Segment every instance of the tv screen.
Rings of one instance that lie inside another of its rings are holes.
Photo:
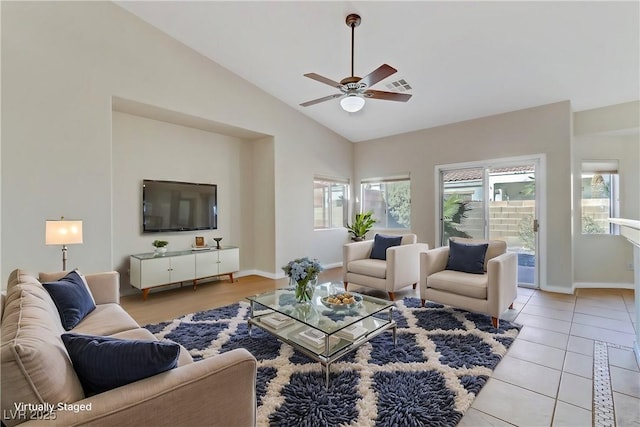
[[[154,180],[143,180],[143,191],[142,216],[143,232],[161,232],[217,229],[217,186],[213,184],[204,184]]]

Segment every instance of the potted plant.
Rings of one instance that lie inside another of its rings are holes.
[[[361,241],[365,239],[366,233],[372,229],[374,224],[376,221],[373,217],[373,212],[369,211],[364,213],[356,213],[354,222],[351,225],[347,224],[347,228],[352,235],[352,240],[357,241]]]
[[[167,246],[169,242],[168,241],[160,240],[155,240],[151,243],[155,248],[155,252],[159,254],[163,254],[167,252]]]

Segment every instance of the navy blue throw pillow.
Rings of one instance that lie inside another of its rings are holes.
[[[62,335],[63,342],[66,347],[75,370],[87,396],[103,392],[149,377],[176,367],[180,350],[179,345],[174,343],[144,340],[126,340],[109,337],[96,336],[68,333]]]
[[[479,274],[484,274],[484,261],[488,245],[489,244],[466,244],[460,243],[450,240],[449,245],[450,248],[448,261],[446,269],[468,273]]]
[[[370,259],[375,259],[386,260],[386,250],[390,247],[394,246],[398,246],[401,244],[402,236],[389,236],[378,234],[376,234],[374,238],[374,242],[372,250],[370,255]]]
[[[63,327],[67,331],[73,329],[88,314],[96,308],[93,298],[80,275],[74,270],[58,281],[43,283],[43,287],[47,290],[55,304],[59,313]]]

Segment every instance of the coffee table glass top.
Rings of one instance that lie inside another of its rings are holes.
[[[320,284],[316,287],[311,302],[304,304],[297,303],[295,299],[295,289],[291,288],[280,289],[246,298],[253,303],[253,316],[260,316],[263,309],[266,314],[273,311],[281,313],[327,334],[332,334],[348,326],[394,306],[393,302],[365,295],[357,294],[359,302],[355,304],[351,304],[347,307],[327,306],[322,300],[327,296],[346,292],[340,282]]]

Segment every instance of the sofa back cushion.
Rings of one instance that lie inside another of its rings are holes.
[[[56,308],[48,293],[33,277],[20,272],[14,272],[10,278],[2,320],[1,357],[1,403],[3,411],[15,410],[14,403],[20,402],[37,404],[47,402],[55,404],[59,402],[71,403],[84,398],[83,390],[60,337],[64,331]],[[3,420],[7,426],[12,426],[24,420]]]

